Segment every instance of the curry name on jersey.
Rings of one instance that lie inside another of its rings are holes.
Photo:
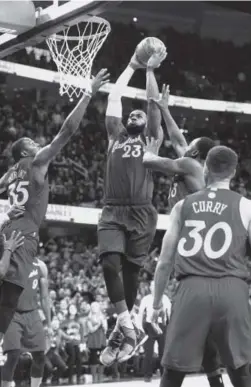
[[[12,221],[12,225],[17,229],[26,233],[30,233],[38,230],[45,216],[47,208],[49,196],[49,187],[48,178],[47,176],[41,185],[36,181],[32,164],[34,158],[28,157],[22,159],[9,170],[6,177],[7,191],[9,199],[10,205],[19,205],[25,207],[25,212],[23,217]]]
[[[105,186],[105,198],[106,204],[116,204],[121,205],[132,204],[142,204],[151,203],[153,192],[153,179],[152,172],[143,165],[143,158],[145,143],[145,139],[143,135],[133,136],[129,136],[126,131],[124,131],[119,134],[108,150]]]
[[[36,258],[31,266],[33,266],[28,276],[28,280],[25,288],[21,294],[21,295],[18,301],[17,312],[25,312],[32,311],[38,309],[38,300],[39,282],[42,276],[42,274],[39,263]]]
[[[175,272],[178,279],[191,275],[214,277],[233,276],[245,279],[247,278],[247,269],[245,259],[247,251],[247,241],[248,243],[247,231],[244,227],[240,214],[240,201],[242,196],[232,191],[225,189],[221,189],[215,190],[205,189],[187,197],[184,201],[181,212],[181,221],[182,227],[177,248],[177,253],[175,261]]]

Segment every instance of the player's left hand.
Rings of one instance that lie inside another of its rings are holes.
[[[163,333],[160,327],[159,326],[158,322],[160,311],[163,309],[161,308],[157,309],[153,309],[153,312],[151,318],[151,324],[153,328],[157,335],[161,335]]]
[[[156,156],[158,156],[158,154],[161,143],[159,139],[156,139],[152,137],[151,138],[147,137],[146,138],[146,145],[144,149],[145,152],[143,157],[143,161],[150,161]]]
[[[5,233],[4,235],[3,233],[4,246],[4,250],[9,250],[13,253],[16,249],[22,245],[23,245],[25,239],[21,232],[15,231],[13,231],[9,239],[7,241]]]
[[[108,69],[101,69],[98,73],[94,79],[93,77],[91,84],[92,94],[95,95],[100,88],[109,82],[110,74],[107,70]]]
[[[167,55],[166,48],[165,46],[158,51],[153,54],[149,59],[147,63],[147,68],[152,68],[154,69],[160,67],[161,63],[163,62]]]
[[[25,211],[25,207],[23,206],[13,205],[15,206],[13,206],[8,210],[7,214],[10,220],[16,219],[21,217],[21,215],[22,217]]]

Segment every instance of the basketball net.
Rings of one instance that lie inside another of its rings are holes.
[[[65,29],[61,35],[55,34],[49,37],[46,41],[59,74],[60,92],[60,96],[67,94],[72,101],[75,96],[77,98],[81,96],[85,90],[90,90],[91,86],[91,72],[93,61],[108,35],[111,29],[108,21],[100,17],[96,17],[94,16],[72,27]]]

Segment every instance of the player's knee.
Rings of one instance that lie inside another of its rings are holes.
[[[31,377],[36,378],[41,378],[43,375],[45,363],[45,353],[42,351],[32,352],[32,359],[33,357],[31,372]]]
[[[7,359],[5,363],[2,368],[2,380],[5,381],[9,382],[13,380],[15,369],[19,360],[20,354],[20,350],[18,349],[16,350],[11,350],[7,352]]]
[[[120,270],[120,266],[121,258],[120,254],[116,253],[107,253],[102,256],[102,264],[103,270],[105,277],[106,275],[111,276],[109,275],[115,276],[119,274]]]

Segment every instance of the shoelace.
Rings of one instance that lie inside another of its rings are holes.
[[[122,340],[122,336],[120,332],[114,332],[112,337],[109,341],[109,345],[112,347],[116,347],[115,348],[120,345]]]

